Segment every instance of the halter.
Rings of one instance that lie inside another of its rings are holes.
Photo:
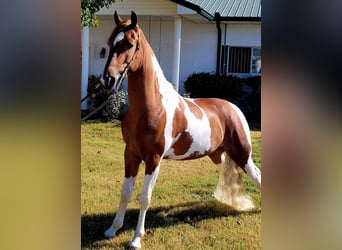
[[[120,76],[118,81],[115,86],[114,85],[115,83],[112,85],[110,84],[113,77],[112,78],[109,74],[108,79],[108,80],[106,83],[105,88],[111,89],[115,92],[119,89],[121,85],[123,80],[126,76],[131,64],[136,57],[137,54],[140,49],[140,37],[138,33],[138,39],[137,41],[135,50],[133,55],[129,62],[127,64],[122,72],[120,72]],[[131,29],[135,28],[130,25],[127,26],[122,28],[116,33],[124,32],[124,33]],[[108,60],[106,67],[107,69],[108,67],[109,61]]]

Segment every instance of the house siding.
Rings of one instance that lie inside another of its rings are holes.
[[[113,13],[115,9],[124,18],[129,18],[132,9],[138,14],[138,22],[151,46],[162,68],[167,79],[171,82],[172,74],[174,47],[174,37],[175,27],[174,18],[177,14],[180,8],[173,2],[165,0],[140,1],[136,0],[126,0],[124,1],[117,1],[108,9],[102,9],[98,14],[100,21],[99,27],[90,29],[90,57],[89,74],[98,76],[101,75],[107,58],[109,49],[107,44],[107,40],[115,25],[113,19]],[[216,72],[217,30],[215,22],[195,22],[186,18],[195,15],[191,10],[188,16],[185,14],[181,15],[182,19],[181,38],[181,53],[179,77],[179,92],[184,93],[183,84],[190,74],[200,72],[208,72],[212,73]],[[226,22],[221,24],[222,34],[221,44],[230,46],[253,47],[261,47],[261,23]],[[105,58],[100,58],[99,54],[102,48],[106,48],[106,53]]]
[[[177,14],[177,5],[169,0],[151,0],[147,1],[135,0],[126,0],[122,1],[118,0],[114,2],[114,4],[107,9],[103,7],[98,13],[98,15],[112,15],[116,9],[120,15],[130,15],[133,9],[137,15],[145,15],[168,16],[173,16]]]
[[[198,24],[187,21],[183,21],[182,30],[181,60],[180,79],[180,86],[182,90],[184,82],[190,74],[194,73],[203,72],[215,72],[216,66],[217,33],[216,24]]]
[[[215,72],[216,66],[217,32],[216,25],[211,23],[205,24],[200,24],[194,23],[183,18],[182,23],[181,57],[180,64],[180,71],[179,92],[184,93],[183,83],[190,74],[198,72]],[[167,79],[171,82],[172,70],[174,27],[174,21],[160,17],[153,16],[151,17],[143,17],[138,22],[156,55]],[[252,24],[234,23],[236,24],[221,24],[223,32],[222,41],[222,45],[249,47],[261,47],[260,23]],[[109,49],[106,42],[114,26],[113,20],[103,19],[97,28],[91,29],[90,42],[90,74],[101,76],[106,59],[99,58],[99,54],[102,47],[106,48],[107,54]]]
[[[223,34],[222,37],[222,45],[236,46],[249,47],[261,47],[261,23],[259,22],[257,23],[228,23],[227,25],[221,24]]]

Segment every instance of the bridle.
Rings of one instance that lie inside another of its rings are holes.
[[[99,85],[100,86],[106,90],[112,92],[108,97],[106,101],[105,101],[99,106],[94,110],[87,115],[82,118],[81,121],[83,121],[87,119],[104,107],[109,101],[110,99],[109,97],[113,95],[117,92],[121,85],[124,78],[125,78],[132,63],[137,56],[137,54],[140,49],[140,36],[138,32],[138,37],[135,50],[132,57],[128,63],[126,65],[124,69],[120,74],[119,78],[116,82],[114,78],[112,82],[112,77],[107,74],[105,74],[107,81],[105,81],[104,86],[102,83],[98,83],[96,89]],[[131,20],[131,24],[125,27],[120,28],[117,32],[118,35],[121,32],[125,33],[129,30],[134,29],[136,28],[137,22],[136,14],[132,11]],[[109,58],[113,58],[114,51],[113,49],[109,56],[105,67],[105,71],[108,67],[110,62]],[[88,98],[89,94],[86,97],[82,98],[81,103]]]
[[[136,57],[140,49],[140,37],[138,32],[138,37],[134,52],[132,57],[125,67],[124,70],[119,73],[120,75],[118,80],[116,82],[114,78],[107,73],[106,78],[108,79],[105,83],[105,84],[104,88],[108,90],[109,89],[115,92],[119,89],[121,85],[123,80],[127,75],[127,73],[132,63]],[[117,35],[118,34],[121,32],[125,33],[126,32],[131,29],[136,28],[129,25],[127,26],[122,28],[117,31]],[[111,54],[107,57],[111,59],[114,53],[114,49]],[[110,60],[108,59],[105,69],[107,69],[109,65]]]

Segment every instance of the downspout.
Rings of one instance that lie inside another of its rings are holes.
[[[216,12],[215,15],[216,27],[218,32],[217,45],[217,52],[216,69],[216,75],[219,75],[220,73],[220,62],[221,52],[221,48],[222,32],[220,23],[221,19],[220,13]]]

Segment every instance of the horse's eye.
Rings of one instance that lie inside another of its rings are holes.
[[[128,42],[128,47],[130,50],[133,46],[134,45],[130,42]]]

